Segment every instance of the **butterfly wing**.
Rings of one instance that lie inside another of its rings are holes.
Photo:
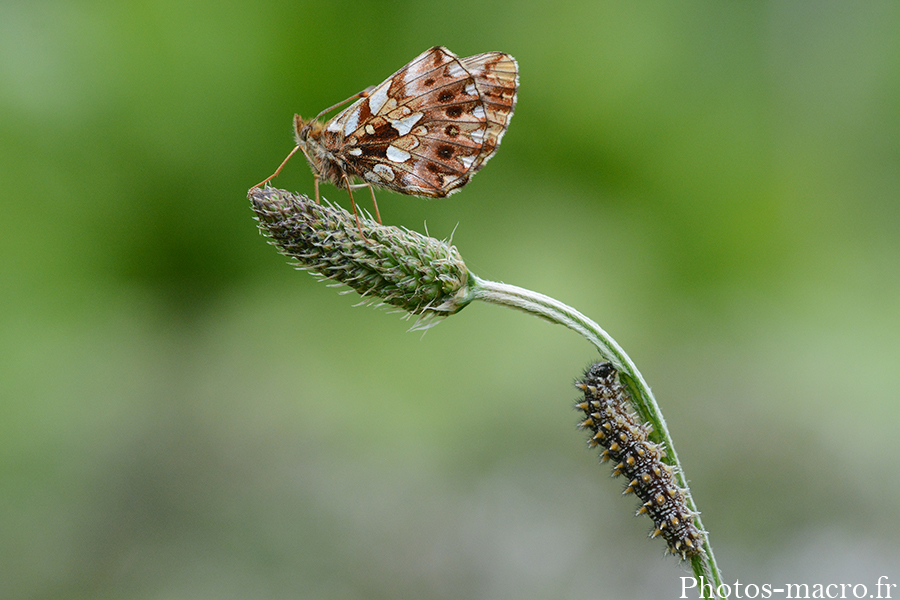
[[[471,73],[486,113],[486,127],[483,151],[473,167],[476,172],[493,156],[505,133],[514,110],[517,98],[518,78],[518,65],[513,57],[505,53],[491,52],[466,58],[461,61],[465,69]]]
[[[339,154],[354,174],[375,185],[408,194],[432,197],[444,197],[462,187],[495,153],[514,110],[518,83],[517,64],[510,55],[494,52],[461,59],[444,47],[434,47],[423,53],[334,118],[325,128],[345,136]]]

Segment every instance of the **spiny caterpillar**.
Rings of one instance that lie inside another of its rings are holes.
[[[593,364],[585,373],[584,380],[576,383],[576,387],[584,393],[584,401],[576,404],[576,408],[584,412],[586,418],[578,425],[594,433],[588,443],[590,447],[603,446],[602,461],[614,460],[613,476],[625,475],[630,482],[623,493],[634,493],[643,503],[636,514],[648,514],[655,524],[651,537],[663,536],[671,552],[684,560],[702,553],[702,532],[694,525],[694,512],[687,507],[684,492],[675,481],[673,467],[661,461],[666,452],[662,446],[649,440],[650,425],[641,423],[629,405],[630,399],[628,391],[619,381],[617,371],[609,362]]]

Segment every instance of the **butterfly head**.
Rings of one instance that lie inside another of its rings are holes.
[[[310,137],[313,137],[320,132],[323,127],[322,124],[314,119],[305,120],[298,114],[294,114],[295,139],[297,144],[303,151],[306,155],[310,144]]]
[[[299,115],[295,115],[294,122],[296,143],[307,159],[315,175],[329,182],[338,184],[345,175],[346,166],[335,154],[338,147],[335,140],[336,134],[325,130],[327,124],[316,119],[305,120]]]
[[[314,119],[304,120],[299,114],[295,114],[294,118],[295,138],[297,144],[314,170],[318,173],[319,169],[317,163],[314,158],[317,154],[316,149],[317,144],[316,139],[321,133],[323,127],[322,123]]]

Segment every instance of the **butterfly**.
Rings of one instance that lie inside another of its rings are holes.
[[[294,116],[296,146],[273,174],[255,187],[260,187],[278,175],[291,156],[299,150],[306,156],[314,175],[317,202],[319,197],[318,186],[320,179],[347,189],[356,216],[356,209],[351,190],[369,187],[377,217],[381,221],[373,189],[377,187],[415,196],[441,198],[458,191],[496,152],[514,111],[518,86],[518,64],[510,54],[491,52],[460,58],[445,47],[435,46],[421,54],[377,86],[370,87],[308,120]],[[323,123],[320,117],[348,102],[354,103]]]

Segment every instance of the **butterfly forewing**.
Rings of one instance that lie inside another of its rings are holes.
[[[445,48],[435,47],[423,53],[329,121],[321,138],[315,141],[324,146],[348,175],[354,175],[373,185],[408,194],[433,197],[444,197],[463,186],[495,153],[515,107],[518,79],[516,62],[510,55],[494,52],[461,59]]]

